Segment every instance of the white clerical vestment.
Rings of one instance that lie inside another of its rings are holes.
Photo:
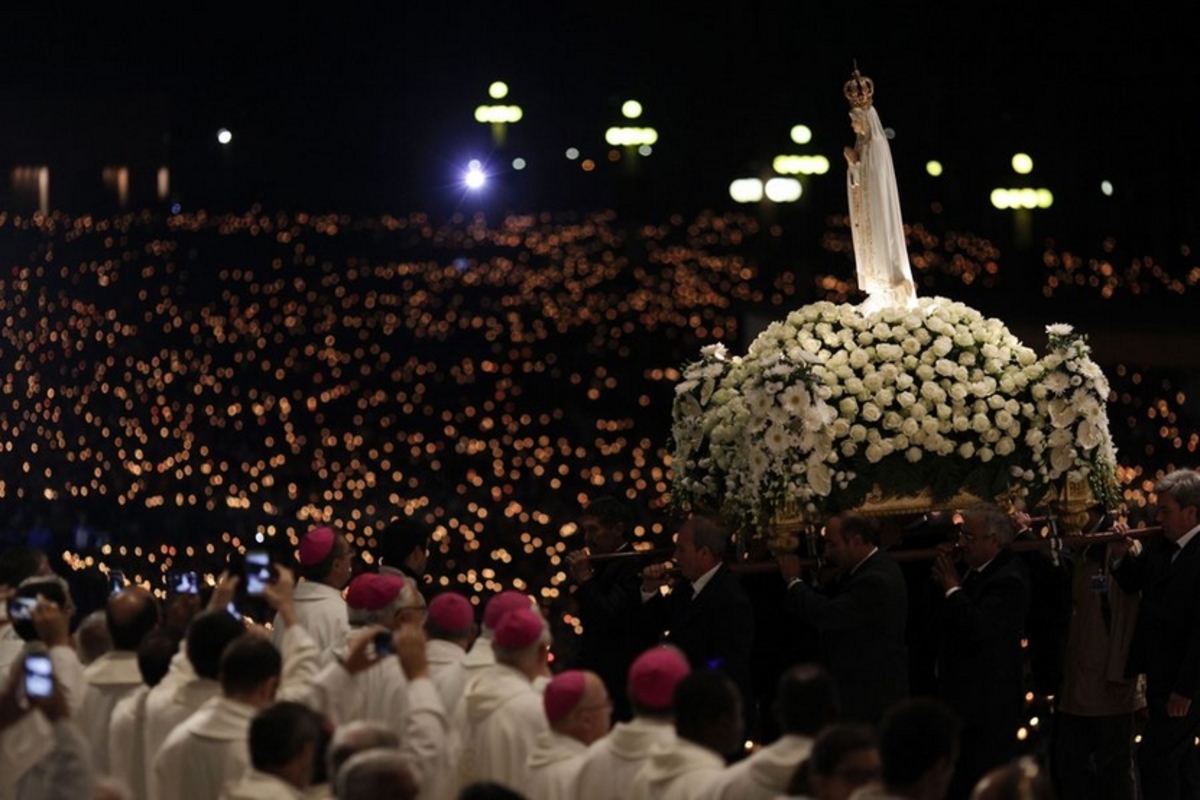
[[[185,644],[181,644],[181,650],[173,657],[167,675],[147,695],[142,737],[129,743],[130,748],[141,747],[141,752],[129,756],[143,766],[144,773],[142,782],[146,788],[146,797],[152,799],[158,797],[154,760],[159,749],[173,731],[207,702],[220,694],[220,684],[215,680],[201,677],[196,674],[186,655]],[[114,746],[119,745],[114,734]]]
[[[122,699],[132,694],[143,685],[136,652],[115,650],[104,654],[84,668],[84,676],[88,684],[86,695],[77,721],[88,742],[94,772],[99,775],[110,774],[109,755],[109,728],[114,709]]]
[[[391,729],[398,732],[404,729],[409,703],[409,685],[397,657],[391,657],[382,659],[354,677],[364,703],[360,719],[382,723]],[[351,641],[362,634],[363,628],[352,628],[338,653],[345,653]]]
[[[526,676],[514,668],[499,663],[482,669],[469,681],[457,715],[461,724],[463,750],[459,762],[459,788],[477,781],[492,781],[500,783],[517,792],[523,792],[527,773],[526,760],[535,747],[538,734],[548,729],[540,694]]]
[[[431,679],[438,690],[446,709],[452,710],[465,690],[466,676],[461,662],[467,653],[462,647],[452,642],[436,639],[432,639],[427,642],[426,651]]]
[[[47,723],[46,734],[50,750],[48,755],[21,775],[16,785],[15,796],[18,800],[74,800],[91,797],[94,789],[92,772],[89,767],[86,741],[76,726],[68,720],[60,720],[53,723]],[[30,715],[45,720],[40,712],[35,712]]]
[[[706,748],[682,738],[677,737],[674,742],[653,752],[632,783],[629,800],[694,800],[705,795],[714,780],[720,776],[725,767],[725,761],[720,755]]]
[[[169,735],[152,761],[156,793],[151,795],[156,800],[216,800],[226,781],[240,778],[248,764],[247,739],[250,720],[257,709],[219,695],[208,701]],[[288,629],[283,637],[282,670],[281,681],[275,700],[290,700],[303,703],[329,718],[336,725],[354,719],[361,711],[362,700],[351,675],[339,664],[333,663],[318,671],[318,649],[303,627],[295,626]],[[193,751],[212,776],[194,781],[184,776],[182,762],[190,758]],[[171,779],[173,786],[163,785],[164,778]]]
[[[109,774],[129,788],[132,800],[148,800],[149,796],[146,785],[145,742],[146,706],[151,688],[143,684],[117,703],[113,710],[107,736]]]
[[[449,800],[456,797],[457,788],[453,766],[456,762],[458,751],[451,743],[449,719],[436,688],[427,676],[408,682],[408,711],[401,737],[400,751],[419,786],[418,800]]]
[[[239,781],[228,786],[220,796],[221,800],[305,800],[305,794],[288,783],[275,776],[250,768]]]
[[[530,754],[527,763],[529,776],[524,793],[528,800],[573,800],[572,786],[587,747],[582,741],[549,729],[538,735],[535,748]]]
[[[797,735],[786,735],[741,761],[728,767],[714,785],[711,796],[716,800],[771,800],[783,794],[799,763],[809,757],[813,742],[809,737]]]
[[[158,800],[217,800],[227,783],[239,779],[249,765],[247,741],[250,722],[259,709],[244,703],[219,696],[211,699],[173,731],[160,748],[154,762]]]
[[[315,641],[320,652],[320,664],[327,664],[334,660],[334,651],[344,645],[350,629],[347,607],[340,591],[329,586],[315,581],[303,580],[295,586],[293,601],[298,626],[303,627]],[[273,626],[272,640],[280,649],[283,636],[287,628],[276,614]]]
[[[56,747],[71,749],[77,737],[68,738],[68,733],[56,733],[52,724],[40,713],[27,714],[14,724],[0,733],[0,800],[8,800],[21,796],[16,789],[26,771],[37,770],[39,775],[44,774]],[[73,647],[63,645],[50,648],[48,653],[52,661],[54,673],[66,699],[71,721],[76,718],[86,697],[87,686],[82,665]],[[67,723],[74,730],[78,730],[76,723],[72,721]],[[40,784],[37,778],[31,777],[30,784]],[[85,766],[89,760],[84,758]]]
[[[573,796],[579,800],[626,800],[634,778],[647,761],[651,752],[674,742],[676,734],[670,720],[636,717],[628,722],[618,723],[607,736],[592,744],[584,755],[574,783]]]

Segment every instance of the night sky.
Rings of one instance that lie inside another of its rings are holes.
[[[466,208],[590,208],[639,199],[647,212],[727,205],[730,180],[763,173],[779,152],[819,152],[830,158],[834,170],[809,188],[814,210],[835,213],[843,202],[841,148],[851,140],[841,88],[855,61],[877,84],[876,104],[885,125],[897,131],[892,146],[905,203],[919,217],[935,201],[970,225],[986,226],[990,188],[1021,185],[1008,163],[1019,149],[1035,159],[1030,181],[1056,192],[1056,214],[1068,230],[1145,235],[1176,245],[1188,238],[1200,217],[1194,95],[1197,78],[1195,27],[1171,15],[1046,3],[842,3],[760,2],[695,5],[656,3],[504,3],[475,1],[435,4],[271,5],[161,4],[134,12],[96,7],[82,13],[65,4],[9,10],[3,29],[0,86],[8,118],[0,126],[0,166],[48,162],[70,178],[95,172],[94,162],[169,163],[183,203],[248,203],[352,211]],[[620,121],[619,104],[633,96],[661,137],[631,188],[605,160],[604,128]],[[471,114],[494,79],[506,80],[526,115],[499,150]],[[498,174],[487,198],[463,198],[456,176],[472,156]],[[572,145],[602,166],[589,175],[562,155]],[[802,121],[816,134],[807,149],[791,144],[787,132]],[[941,159],[947,174],[934,183],[923,172],[928,158]],[[79,180],[60,179],[54,197],[70,199]],[[224,152],[216,143],[215,130],[224,125],[236,138]],[[516,155],[530,164],[519,176],[509,166]],[[1110,199],[1098,191],[1106,178],[1116,187]]]

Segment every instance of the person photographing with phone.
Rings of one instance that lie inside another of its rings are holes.
[[[29,616],[13,620],[26,642],[23,654],[12,666],[0,695],[0,789],[0,795],[39,800],[43,798],[91,797],[93,779],[85,739],[71,720],[70,694],[82,696],[84,688],[81,665],[70,643],[69,617],[62,603],[42,595],[31,598],[22,595],[29,590],[27,581],[22,584],[23,594],[9,600],[10,616],[16,609],[11,600],[32,601],[16,603]]]

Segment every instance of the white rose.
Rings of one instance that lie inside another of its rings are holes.
[[[818,496],[828,496],[832,488],[832,476],[828,467],[822,463],[809,464],[807,472],[807,481],[809,485]]]
[[[852,441],[844,441],[841,446],[842,453],[847,457],[853,457],[857,451],[857,445]]]
[[[883,426],[886,430],[898,430],[903,422],[903,418],[898,412],[890,411],[884,415]]]
[[[916,374],[917,378],[924,382],[932,381],[935,377],[936,373],[932,366],[926,364],[922,364],[916,368]]]
[[[971,429],[971,419],[964,415],[956,415],[952,422],[954,432],[965,432]]]
[[[917,447],[911,447],[906,450],[905,455],[906,460],[911,463],[915,463],[921,460],[923,456],[922,450]]]
[[[1007,436],[1000,439],[996,444],[995,448],[998,455],[1005,456],[1012,454],[1015,450],[1015,443],[1013,439]]]
[[[856,416],[858,412],[858,404],[853,398],[845,397],[839,403],[838,407],[840,415],[847,418],[852,418]]]
[[[1025,444],[1032,448],[1037,448],[1043,444],[1045,440],[1045,437],[1041,430],[1035,428],[1030,430],[1026,433],[1025,440]]]
[[[891,405],[895,397],[895,393],[891,389],[885,388],[879,390],[876,396],[877,402],[881,405]]]
[[[867,402],[862,406],[861,417],[868,422],[876,422],[882,417],[882,412],[878,406],[871,402]]]
[[[985,463],[990,462],[994,456],[994,451],[988,447],[981,447],[978,452],[978,459]]]
[[[953,348],[953,343],[946,336],[940,336],[931,343],[930,349],[936,357],[941,358],[950,353]]]
[[[849,433],[852,425],[845,419],[840,417],[834,421],[832,427],[833,434],[835,438],[845,438]]]
[[[906,390],[913,386],[914,382],[912,376],[906,373],[902,373],[897,375],[895,383],[897,388],[902,391]]]
[[[856,349],[850,353],[849,362],[850,366],[857,370],[859,370],[869,362],[869,355],[862,349]]]
[[[877,393],[882,389],[883,383],[883,377],[878,373],[872,372],[864,377],[862,383],[866,390],[872,393]]]
[[[900,430],[905,435],[910,437],[916,435],[921,429],[921,425],[919,421],[910,417],[902,422]]]
[[[866,449],[865,453],[867,460],[871,463],[878,463],[884,456],[884,454],[881,446],[877,444],[871,444]]]
[[[983,414],[975,414],[971,421],[971,429],[977,433],[982,433],[991,427],[991,423],[987,416]]]
[[[975,446],[970,442],[964,442],[958,449],[958,454],[965,459],[969,459],[973,457],[975,453]]]
[[[864,441],[867,437],[867,429],[864,425],[855,424],[850,427],[849,434],[850,440],[857,443]]]

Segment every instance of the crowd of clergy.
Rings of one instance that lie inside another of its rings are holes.
[[[649,644],[624,665],[618,691],[595,670],[554,668],[550,627],[530,595],[509,589],[484,599],[480,619],[468,598],[452,591],[425,594],[426,543],[416,539],[401,558],[378,558],[378,570],[352,576],[355,554],[343,536],[323,526],[301,537],[296,570],[277,564],[260,598],[246,595],[246,574],[233,570],[220,578],[203,608],[195,595],[168,596],[164,603],[140,587],[125,587],[71,631],[72,601],[67,585],[36,551],[20,547],[0,555],[4,600],[29,598],[28,618],[5,617],[0,637],[0,799],[257,800],[400,798],[506,798],[594,800],[943,797],[954,769],[960,725],[956,715],[936,699],[906,700],[892,707],[877,726],[843,721],[837,681],[825,668],[805,663],[785,670],[774,693],[775,740],[750,747],[742,691],[725,671],[701,667],[671,644]],[[978,798],[996,797],[1015,781],[1041,781],[1035,765],[1016,763],[987,776],[975,790]],[[47,654],[53,666],[53,690],[40,698],[29,693],[24,660],[35,652]],[[261,603],[270,625],[252,624],[238,612]],[[697,593],[719,568],[700,560]],[[687,527],[687,547],[701,547],[706,532]]]

